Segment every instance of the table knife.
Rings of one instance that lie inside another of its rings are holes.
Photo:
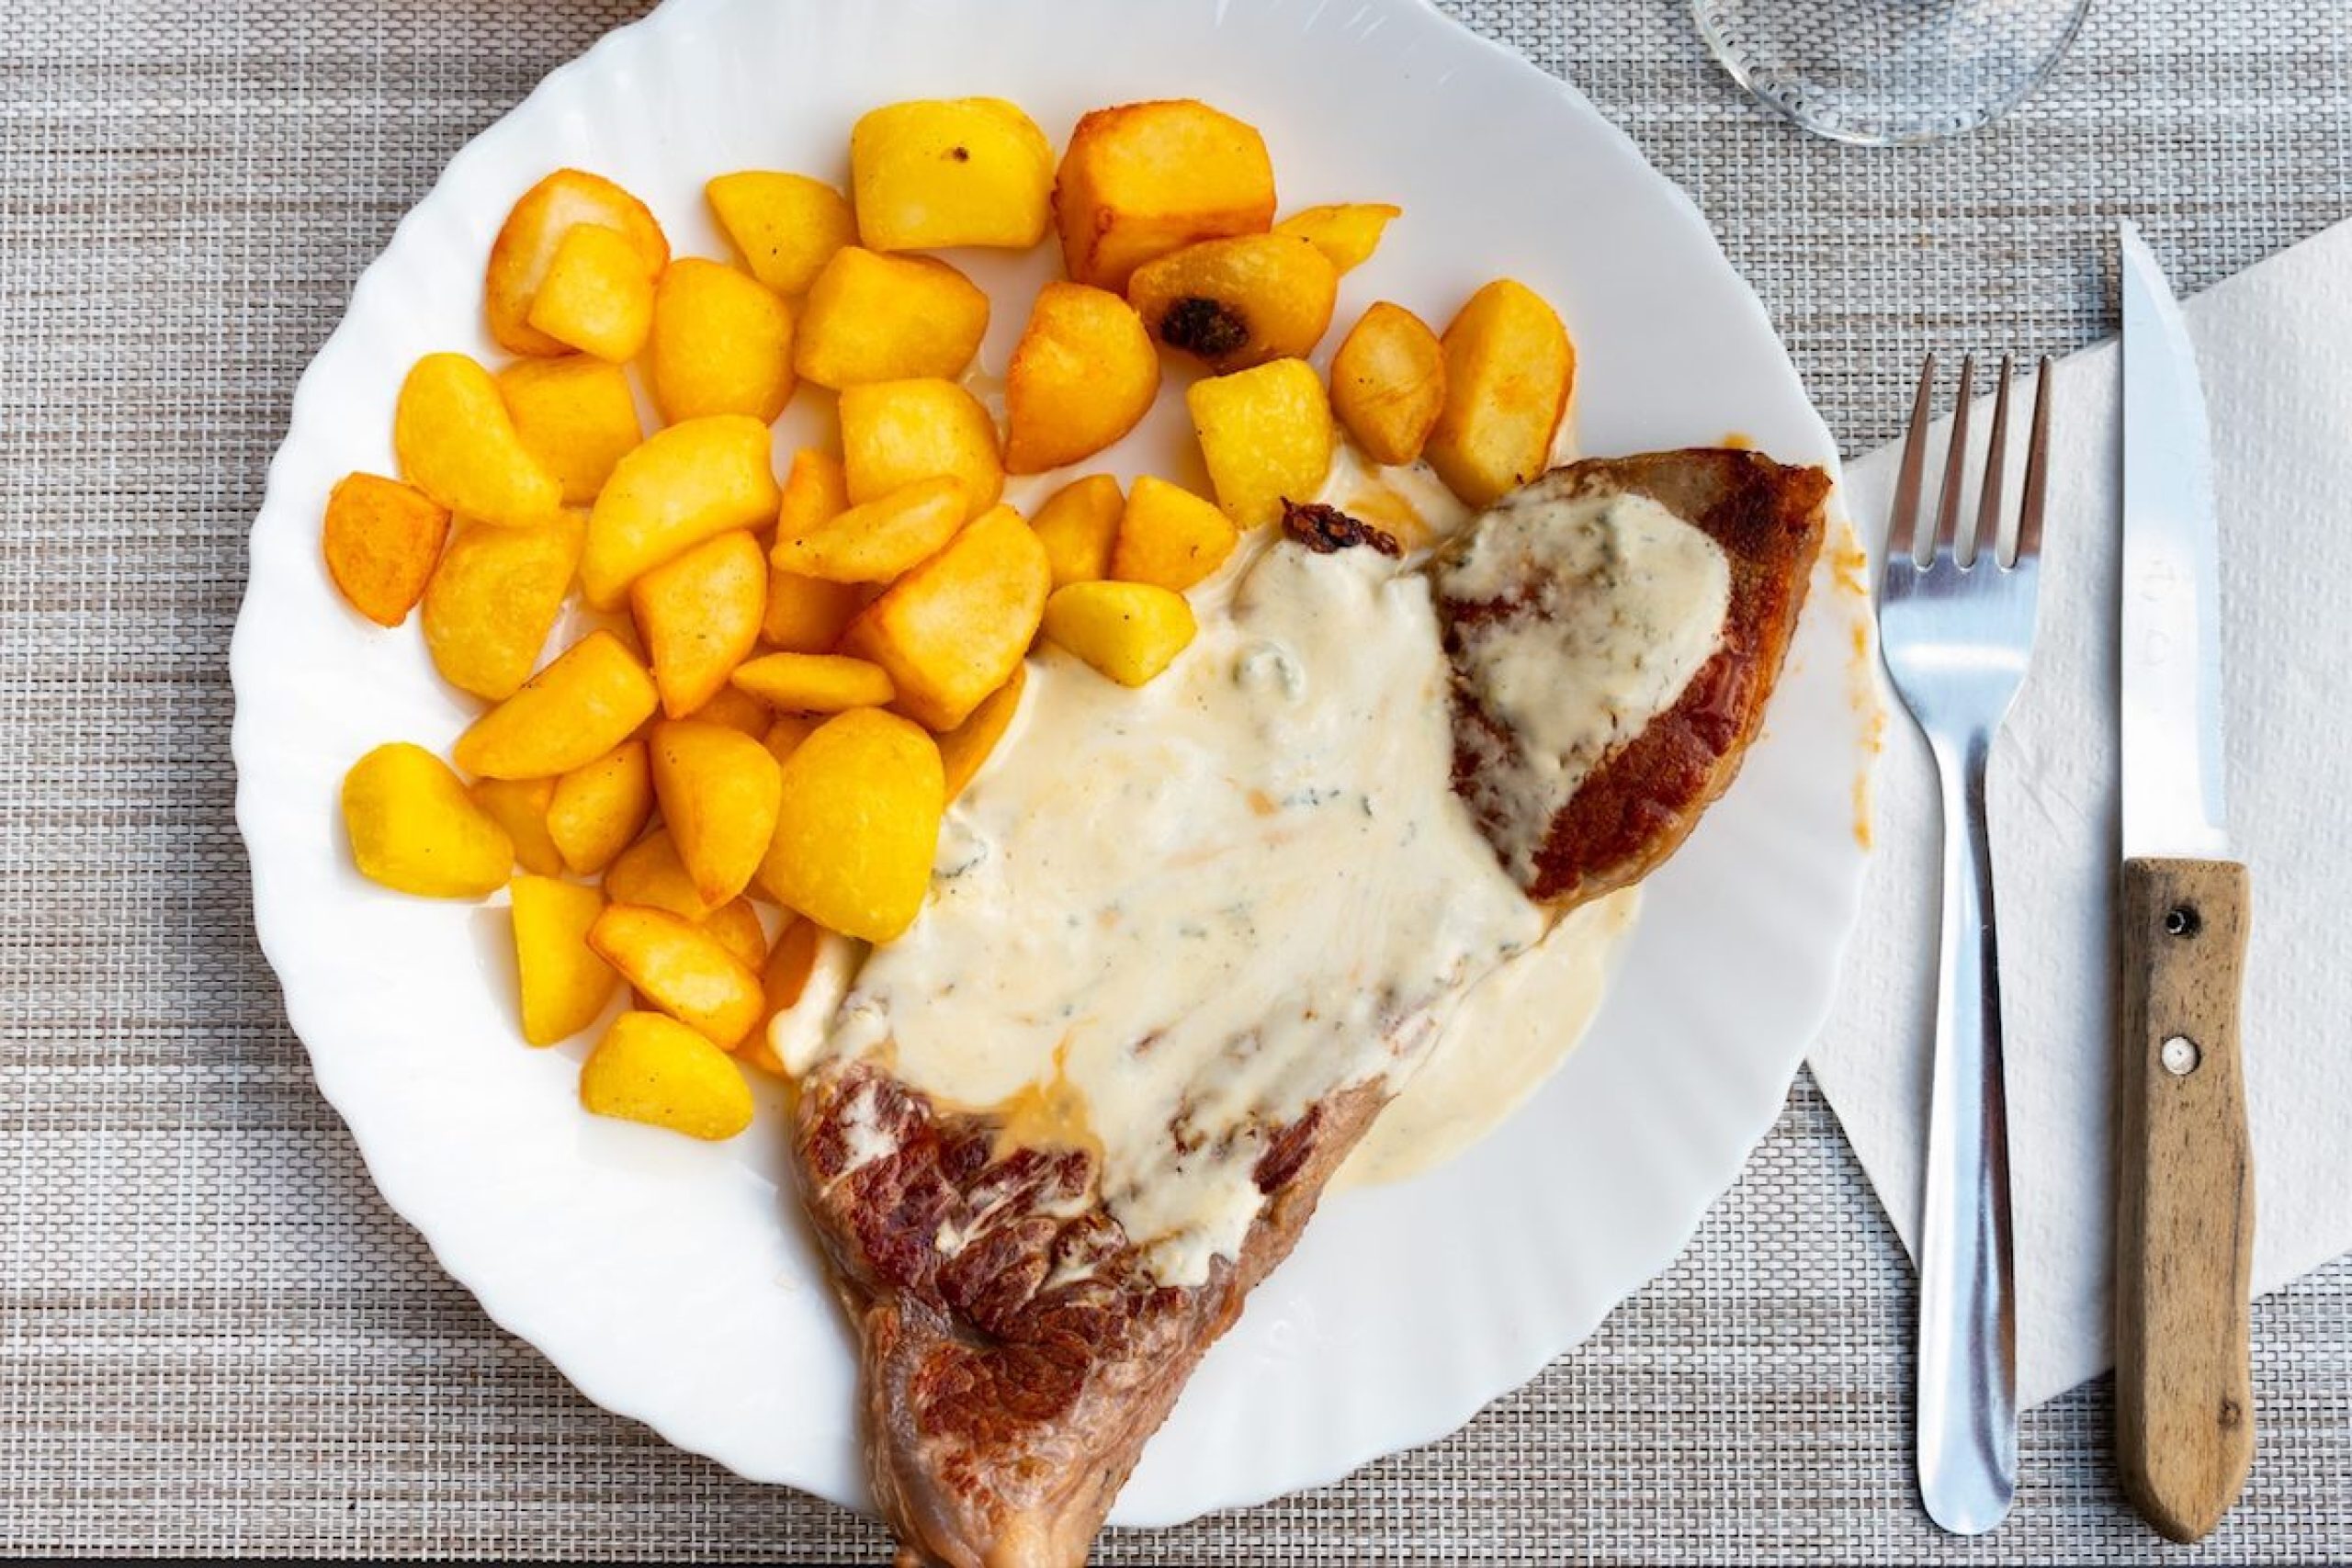
[[[2250,1467],[2255,1439],[2249,1363],[2249,1290],[2254,1214],[2251,1156],[2241,1066],[2240,990],[2250,908],[2247,868],[2231,857],[2225,814],[2217,513],[2209,423],[2193,349],[2170,288],[2135,227],[2126,221],[2120,231],[2122,322],[2123,526],[2120,623],[2121,850],[2117,1130],[2116,1412],[2119,1472],[2134,1506],[2165,1537],[2189,1542],[2208,1535],[2237,1499]]]

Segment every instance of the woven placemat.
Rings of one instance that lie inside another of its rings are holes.
[[[496,1330],[376,1197],[340,1124],[317,1096],[250,932],[245,864],[232,825],[226,645],[242,588],[244,538],[298,373],[334,325],[356,273],[462,142],[635,6],[589,0],[12,0],[0,25],[0,1549],[28,1551],[881,1561],[875,1528],[794,1494],[748,1485],[584,1402],[533,1350]],[[1781,1121],[1687,1254],[1582,1348],[1450,1440],[1276,1506],[1103,1542],[1106,1562],[2288,1562],[2352,1558],[2352,1263],[2338,1263],[2261,1306],[2255,1338],[2264,1445],[2245,1502],[2204,1549],[2165,1550],[2116,1503],[2102,1383],[2029,1417],[2018,1511],[1990,1541],[1953,1542],[1923,1525],[1908,1483],[1909,1270],[1820,1099],[1802,1078]],[[1890,434],[1924,348],[2070,349],[2109,328],[2103,238],[2114,214],[2140,217],[2186,288],[2209,283],[2352,211],[2352,9],[2339,0],[2102,0],[2060,78],[2027,109],[1985,135],[1922,151],[1861,152],[1810,141],[1748,107],[1704,58],[1684,12],[1658,0],[1473,0],[1464,17],[1580,85],[1700,201],[1781,323],[1811,388],[1850,451]]]

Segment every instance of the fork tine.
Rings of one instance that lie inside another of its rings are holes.
[[[1932,393],[1936,367],[1935,355],[1931,351],[1923,363],[1891,509],[1885,554],[1887,566],[1892,570],[1900,545],[1900,552],[1919,565],[1920,528],[1920,504],[1928,431],[1932,420]]]
[[[1980,554],[1999,562],[2002,525],[2001,502],[2007,446],[2011,379],[2014,374],[2012,356],[2005,353],[2001,359],[1996,400],[1973,536],[1972,561]]]
[[[2053,386],[2053,363],[2045,355],[2040,362],[2035,392],[2035,406],[2028,451],[2017,547],[2011,561],[2037,558],[2041,547],[2048,482],[2048,454]]]
[[[1938,513],[1935,553],[1950,554],[1955,561],[1961,558],[1956,537],[1969,447],[1968,435],[1973,388],[1973,354],[1965,355],[1952,419]]]

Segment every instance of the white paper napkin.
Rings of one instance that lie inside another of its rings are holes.
[[[2241,275],[2187,304],[2213,425],[2220,505],[2230,822],[2235,852],[2250,864],[2254,908],[2243,1014],[2257,1201],[2254,1289],[2263,1294],[2352,1248],[2352,222],[2346,222]],[[2026,685],[1991,760],[1990,808],[2005,1006],[2017,1247],[2020,1395],[2030,1404],[2051,1398],[2109,1366],[2111,985],[2109,908],[2117,868],[2116,604],[2120,538],[2118,351],[2111,341],[2067,358],[2056,369],[2052,483],[2038,637]],[[1814,1071],[1906,1247],[1916,1250],[1926,1131],[1938,878],[1939,803],[1925,745],[1898,705],[1891,711],[1874,797],[1877,846],[1838,1007],[1811,1057]],[[1891,445],[1848,468],[1850,515],[1876,549],[1900,450]],[[1984,442],[1990,400],[1975,410],[1976,442]]]

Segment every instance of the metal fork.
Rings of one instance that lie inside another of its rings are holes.
[[[1932,535],[1921,530],[1921,496],[1937,367],[1931,354],[1922,369],[1890,522],[1877,614],[1883,658],[1894,685],[1932,750],[1940,784],[1943,827],[1941,923],[1929,1132],[1920,1250],[1917,1463],[1924,1507],[1943,1529],[1971,1535],[1995,1528],[2012,1506],[2018,1465],[2012,1234],[1993,874],[1985,818],[1986,755],[2024,675],[2034,632],[2051,408],[2051,362],[2040,367],[2018,526],[2008,553],[2000,549],[2003,477],[2013,363],[2004,355],[1973,525],[1961,520],[1974,378],[1974,356],[1964,359]]]

